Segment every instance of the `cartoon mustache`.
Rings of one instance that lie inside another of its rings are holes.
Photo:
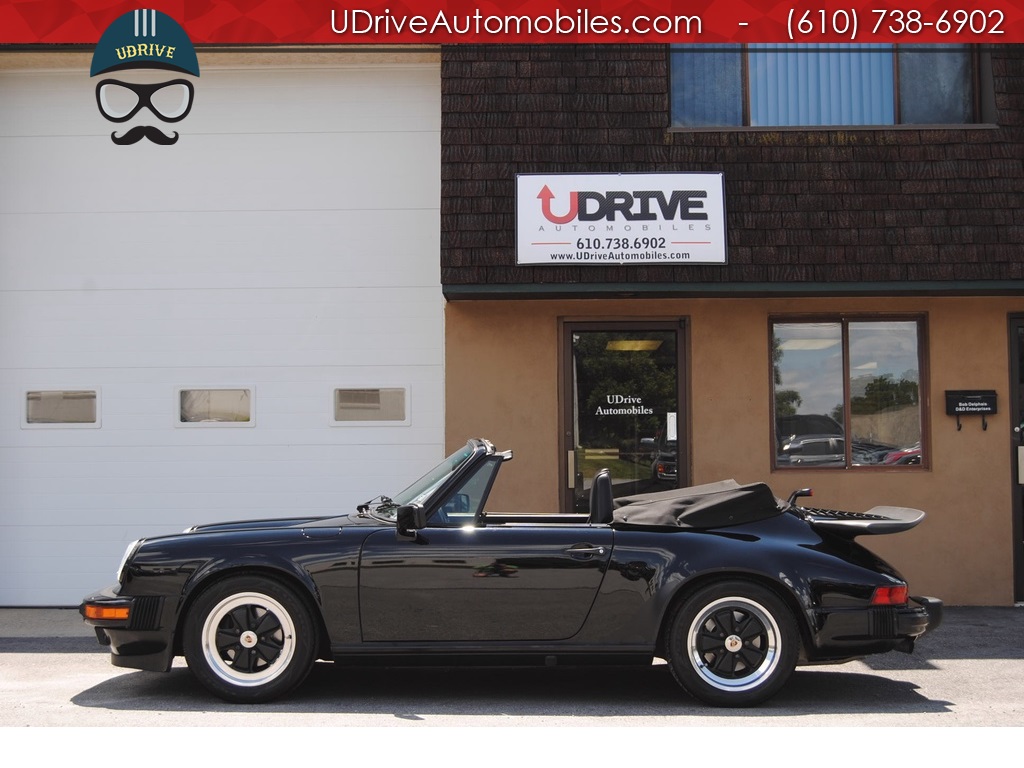
[[[123,135],[119,137],[112,131],[111,138],[114,143],[118,145],[130,145],[138,142],[144,138],[148,138],[152,142],[162,145],[172,145],[176,143],[179,137],[178,133],[174,132],[172,137],[165,134],[157,128],[152,126],[137,126],[132,128]]]

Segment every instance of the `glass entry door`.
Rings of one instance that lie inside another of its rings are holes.
[[[566,470],[565,511],[582,512],[588,511],[590,490],[594,474],[604,467],[610,469],[615,497],[679,487],[688,480],[681,370],[683,331],[678,323],[616,324],[572,323],[565,325],[566,394],[564,437]]]

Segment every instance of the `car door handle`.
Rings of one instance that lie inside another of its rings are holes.
[[[563,552],[571,556],[576,555],[599,555],[603,556],[606,552],[606,548],[602,546],[577,545],[566,549]]]

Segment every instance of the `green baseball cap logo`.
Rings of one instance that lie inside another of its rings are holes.
[[[195,49],[182,27],[171,17],[159,11],[144,9],[126,13],[115,20],[102,35],[95,50],[90,71],[90,77],[112,71],[135,68],[152,68],[173,70],[199,77],[200,72]]]
[[[90,77],[112,72],[125,72],[122,79],[104,78],[96,83],[96,101],[102,116],[113,123],[124,124],[138,115],[154,117],[165,123],[178,123],[190,113],[194,98],[194,87],[191,81],[180,77],[163,82],[153,83],[147,80],[153,76],[129,75],[128,70],[167,70],[197,77],[200,73],[195,49],[183,29],[174,19],[159,11],[144,9],[127,13],[117,18],[102,35],[93,55]],[[145,138],[156,144],[167,145],[176,143],[179,137],[177,132],[168,134],[156,125],[134,125],[119,136],[115,130],[110,138],[117,145],[132,145]]]

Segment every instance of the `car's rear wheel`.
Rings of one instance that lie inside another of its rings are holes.
[[[192,606],[184,625],[183,650],[189,667],[202,684],[213,693],[226,700],[241,703],[264,702],[286,694],[302,682],[311,670],[315,659],[316,633],[310,612],[301,598],[292,590],[275,580],[260,576],[238,576],[219,582],[201,594]]]
[[[668,634],[668,660],[672,673],[681,686],[697,699],[716,706],[752,706],[767,700],[781,689],[794,670],[799,650],[800,636],[793,614],[781,599],[768,589],[746,581],[726,581],[705,586],[680,604],[671,621]]]

